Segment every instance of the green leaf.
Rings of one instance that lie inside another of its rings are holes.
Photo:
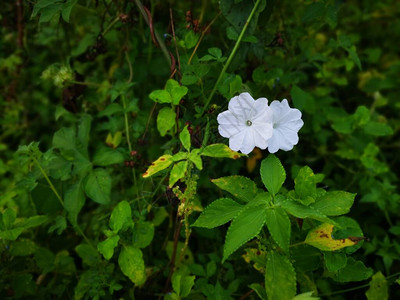
[[[100,204],[107,204],[110,202],[111,188],[112,183],[111,178],[109,174],[105,169],[97,168],[92,171],[88,176],[84,187],[86,195],[91,199],[96,202]]]
[[[308,292],[296,295],[292,300],[320,300],[320,298],[318,297],[314,297],[311,295],[315,292],[311,291],[309,292]]]
[[[66,189],[64,196],[64,207],[68,214],[68,218],[70,221],[72,225],[77,226],[77,221],[78,215],[85,203],[85,197],[83,189],[80,182],[77,183],[73,184]]]
[[[93,164],[96,166],[107,166],[115,164],[119,164],[123,162],[124,162],[124,155],[120,152],[117,150],[107,147],[102,146],[98,148],[93,157]]]
[[[315,209],[321,213],[327,216],[337,216],[345,214],[349,212],[352,205],[353,205],[354,199],[356,194],[354,194],[342,191],[331,191],[333,192],[328,192],[321,196],[322,197],[317,198],[316,202],[310,205],[311,208]]]
[[[305,201],[309,202],[308,197],[315,198],[316,196],[316,180],[315,175],[311,169],[307,166],[306,166],[302,168],[301,168],[298,173],[295,179],[295,191],[297,195],[304,204],[308,205]]]
[[[188,157],[188,152],[179,152],[177,153],[172,156],[172,160],[173,162],[177,162],[181,160],[189,158]],[[192,153],[194,151],[193,149]],[[197,150],[199,149],[194,149]]]
[[[365,125],[363,129],[364,129],[365,133],[366,133],[373,136],[384,136],[393,135],[393,129],[387,124],[374,121],[371,121]]]
[[[201,155],[206,156],[220,158],[229,158],[236,159],[240,157],[245,155],[232,150],[226,145],[224,144],[212,144],[207,146],[206,146],[201,153]]]
[[[150,99],[156,102],[161,103],[170,103],[172,102],[171,95],[165,90],[154,90],[149,96]]]
[[[9,208],[7,208],[3,213],[1,218],[2,224],[4,227],[4,229],[10,229],[14,223],[16,219],[16,213],[13,209]]]
[[[200,152],[202,150],[198,149],[193,149],[189,154],[188,159],[192,162],[193,162],[197,169],[202,170],[203,166],[202,157],[201,159]]]
[[[378,272],[374,275],[373,275],[371,280],[369,289],[368,290],[365,294],[368,300],[385,300],[389,299],[388,284],[386,279],[382,273]]]
[[[259,284],[255,283],[252,284],[248,286],[255,291],[258,296],[259,296],[261,300],[268,300],[268,297],[264,287]]]
[[[161,136],[165,136],[168,130],[169,130],[174,127],[175,123],[176,115],[175,111],[168,107],[165,107],[160,110],[158,115],[157,118],[157,128],[160,133]]]
[[[188,130],[188,126],[186,125],[180,133],[179,136],[179,138],[184,148],[188,151],[190,151],[191,145],[191,138],[190,134]]]
[[[347,257],[345,253],[341,252],[332,252],[328,251],[330,252],[324,252],[324,257],[326,268],[331,272],[336,272],[346,266],[347,262]]]
[[[131,208],[129,203],[125,200],[124,200],[120,202],[115,206],[111,215],[109,223],[110,227],[114,232],[116,235],[120,230],[124,230],[132,226],[133,226],[133,222],[131,212]]]
[[[291,223],[289,218],[286,213],[282,208],[278,207],[274,207],[266,210],[266,224],[271,235],[274,240],[283,250],[288,251],[289,249],[291,229]]]
[[[183,297],[187,297],[189,294],[194,284],[195,276],[189,276],[183,275],[175,271],[172,277],[172,285],[174,290],[177,295]]]
[[[263,160],[261,164],[260,171],[261,178],[265,186],[269,192],[273,195],[277,194],[285,181],[286,175],[285,171],[279,159],[274,155],[270,154],[267,158]]]
[[[311,114],[312,114],[316,111],[315,101],[312,95],[306,92],[294,84],[291,90],[291,95],[293,99],[293,103],[295,107],[302,111],[305,111]]]
[[[72,9],[78,1],[79,0],[69,0],[63,4],[62,8],[61,15],[64,20],[64,21],[69,22],[70,16]]]
[[[142,177],[145,178],[149,177],[169,167],[174,160],[175,155],[174,156],[174,157],[168,154],[166,154],[159,157],[156,161],[155,160],[143,175],[142,173]],[[179,153],[176,154],[177,156]]]
[[[33,254],[38,248],[34,241],[27,239],[23,239],[21,238],[17,241],[15,241],[10,243],[9,252],[12,256],[27,256]]]
[[[278,300],[290,300],[295,296],[296,292],[296,274],[294,269],[289,259],[285,256],[275,251],[269,251],[267,254],[267,259],[265,277],[265,288],[269,299]]]
[[[249,206],[241,210],[241,211],[233,220],[227,232],[225,240],[223,255],[223,262],[235,251],[241,246],[256,236],[260,231],[265,222],[266,216],[266,209],[262,207],[256,206]]]
[[[357,261],[353,258],[352,257],[348,257],[346,266],[338,271],[333,277],[334,280],[338,282],[343,282],[362,281],[367,279],[371,277],[374,271],[370,268],[366,267],[362,261]]]
[[[87,244],[80,244],[74,248],[80,258],[82,259],[83,263],[88,264],[86,265],[92,266],[96,265],[100,260],[100,258],[98,252],[92,247]]]
[[[115,246],[116,247],[117,247],[120,237],[117,235],[110,237],[103,241],[99,243],[98,242],[97,248],[99,252],[103,255],[106,260],[107,260],[111,259],[114,253]]]
[[[223,177],[215,179],[210,180],[221,189],[228,192],[240,200],[245,201],[243,202],[248,202],[254,199],[257,193],[257,186],[253,181],[246,177],[234,175],[235,176],[231,176]]]
[[[140,249],[129,246],[123,246],[118,259],[118,263],[121,269],[122,273],[128,277],[131,281],[137,285],[140,285],[144,283],[146,279],[145,268],[142,251]]]
[[[91,124],[92,118],[90,115],[86,114],[84,115],[83,115],[79,125],[78,127],[77,136],[77,148],[86,158],[90,157],[88,155],[88,147],[90,138]]]
[[[148,246],[152,242],[154,235],[154,225],[149,222],[141,221],[137,223],[136,222],[133,231],[132,241],[132,245],[137,248],[144,248]]]
[[[324,215],[312,207],[306,206],[296,201],[289,199],[287,199],[280,203],[280,204],[288,213],[298,218],[305,219],[305,218],[309,218],[328,223],[333,224],[335,224],[335,222]]]
[[[204,210],[192,226],[199,227],[209,228],[213,228],[224,224],[228,222],[234,218],[244,207],[233,200],[228,198],[221,198],[216,200],[206,207]]]
[[[187,171],[187,167],[188,163],[187,160],[185,160],[179,162],[174,165],[170,173],[169,180],[169,187],[171,187],[179,180],[185,177],[185,175]]]
[[[76,146],[76,142],[75,131],[73,128],[68,128],[64,127],[54,133],[52,143],[54,148],[60,149],[63,154],[68,156],[69,157],[73,157],[73,152]]]
[[[180,86],[178,82],[177,81],[173,79],[169,79],[166,84],[165,90],[170,94],[172,102],[170,102],[174,105],[178,105],[181,99],[187,94],[188,90],[188,88],[184,86]]]

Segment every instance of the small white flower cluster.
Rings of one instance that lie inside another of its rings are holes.
[[[269,153],[274,153],[281,149],[285,151],[291,150],[299,142],[298,132],[304,123],[301,118],[302,114],[298,109],[290,108],[286,99],[284,99],[280,102],[275,99],[268,107],[268,100],[265,98],[260,98],[255,101],[249,93],[242,93],[230,100],[227,111],[220,113],[217,118],[219,125],[218,129],[220,134],[224,137],[229,138],[229,147],[233,150],[248,154],[256,147],[263,149],[268,148]]]

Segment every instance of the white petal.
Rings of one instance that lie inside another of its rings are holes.
[[[228,106],[229,111],[243,121],[250,120],[253,114],[254,109],[255,101],[250,95],[249,93],[243,93],[231,99]]]
[[[240,151],[245,154],[249,154],[254,148],[255,147],[254,134],[253,129],[250,127],[246,129],[246,132],[244,137],[242,147],[241,145]]]
[[[270,112],[272,116],[272,111],[268,106],[268,99],[266,98],[260,98],[256,100],[253,107],[253,113],[252,120],[259,118],[259,117],[265,113],[265,110],[271,111]]]
[[[259,137],[259,139],[256,139],[256,146],[262,149],[264,149],[267,147],[265,146],[259,146],[262,145],[267,145],[267,140],[271,138],[273,134],[273,130],[272,123],[256,123],[252,125],[253,130],[256,132],[255,137]],[[265,143],[263,143],[259,140],[261,139],[265,141]]]
[[[259,111],[255,117],[251,120],[254,123],[252,124],[265,123],[270,123],[272,124],[274,120],[273,115],[273,111],[270,107],[266,106],[264,108]]]
[[[245,136],[246,130],[242,130],[244,131],[241,131],[237,134],[229,138],[229,148],[230,148],[235,151],[239,151],[241,149],[243,142]]]

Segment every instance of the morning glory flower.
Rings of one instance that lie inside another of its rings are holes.
[[[292,150],[293,148],[299,141],[298,132],[304,124],[301,118],[302,114],[298,109],[289,108],[288,100],[284,99],[280,102],[276,100],[269,105],[273,112],[273,133],[272,137],[268,141],[268,151],[271,153],[275,153],[280,149],[286,151]]]
[[[273,119],[272,110],[268,105],[268,100],[265,98],[260,98],[255,101],[249,93],[242,93],[238,96],[236,96],[231,99],[228,106],[228,110],[223,112],[218,115],[217,120],[219,124],[218,128],[220,135],[229,139],[229,147],[235,151],[240,151],[245,154],[249,154],[255,147],[262,149],[266,149],[268,145],[268,140],[273,136]]]

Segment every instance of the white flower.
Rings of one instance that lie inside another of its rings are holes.
[[[283,99],[282,102],[275,100],[269,105],[273,112],[273,133],[272,137],[268,141],[268,150],[270,153],[274,153],[281,149],[287,151],[291,150],[299,141],[298,132],[304,123],[301,119],[302,114],[298,109],[294,109],[290,108],[286,99]]]
[[[273,123],[272,109],[268,105],[268,100],[265,98],[261,98],[254,100],[249,93],[242,93],[238,96],[236,96],[231,99],[228,106],[228,111],[224,111],[218,115],[217,120],[219,124],[218,129],[220,134],[224,137],[229,138],[229,147],[235,151],[240,151],[245,154],[249,154],[255,147],[259,147],[261,149],[266,149],[268,145],[268,140],[272,137],[273,131],[272,121]]]

